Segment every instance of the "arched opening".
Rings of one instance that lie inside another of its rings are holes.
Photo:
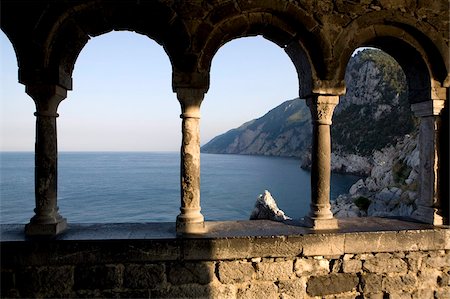
[[[275,199],[279,207],[290,217],[297,219],[309,213],[310,195],[310,172],[300,168],[300,160],[307,152],[311,143],[311,118],[309,109],[304,100],[298,98],[299,88],[298,74],[290,58],[277,45],[258,36],[235,39],[221,47],[213,59],[211,71],[211,87],[202,105],[202,205],[203,214],[207,220],[224,220],[249,219],[257,197],[267,189]]]
[[[345,78],[347,90],[345,95],[341,97],[333,117],[332,136],[333,145],[332,170],[340,172],[354,173],[364,176],[348,191],[351,193],[339,197],[334,203],[334,212],[337,217],[372,216],[410,216],[416,208],[416,201],[419,195],[419,185],[418,122],[411,111],[409,100],[408,84],[405,74],[398,62],[386,52],[376,48],[365,47],[357,49],[348,62]]]
[[[18,74],[18,68],[16,55],[12,45],[7,36],[1,30],[0,38],[0,141],[0,223],[26,223],[30,217],[29,213],[34,207],[33,169],[34,163],[33,151],[35,128],[35,121],[33,117],[35,110],[34,104],[24,91],[23,85],[19,84],[17,80]]]
[[[118,31],[102,35],[91,39],[80,54],[76,63],[73,76],[74,89],[59,106],[59,185],[58,194],[61,213],[71,222],[127,222],[172,221],[176,216],[179,199],[178,167],[179,155],[176,151],[179,147],[180,140],[179,125],[179,105],[175,96],[171,91],[171,64],[166,54],[160,45],[145,36],[125,31]]]

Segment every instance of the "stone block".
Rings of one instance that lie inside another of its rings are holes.
[[[330,295],[353,291],[358,286],[359,280],[357,276],[353,274],[341,273],[336,274],[332,274],[325,276],[315,276],[310,278],[307,283],[307,291],[308,295],[313,296],[321,296]]]
[[[232,298],[236,298],[237,289],[235,285],[224,285],[217,281],[214,282],[208,285],[209,289],[209,298],[225,299]]]
[[[305,297],[306,293],[306,279],[301,278],[297,278],[299,279],[296,279],[280,281],[278,285],[280,297],[284,299],[301,299]]]
[[[362,262],[361,260],[357,260],[354,259],[350,260],[344,260],[343,262],[343,266],[342,268],[344,273],[357,273],[361,272],[362,268]]]
[[[344,248],[345,234],[335,234],[337,235],[329,234],[325,235],[325,234],[320,235],[316,234],[314,235],[310,235],[304,236],[303,245],[303,256],[315,256],[322,255],[320,256],[335,255],[344,255]]]
[[[257,263],[256,268],[257,279],[259,280],[276,281],[289,279],[293,273],[293,261],[275,261],[277,262]]]
[[[256,238],[251,241],[252,248],[251,255],[253,257],[287,257],[292,256],[292,257],[300,255],[302,252],[302,247],[303,245],[302,238],[293,237],[277,236],[273,236],[275,237]]]
[[[123,277],[123,284],[125,288],[136,289],[155,289],[161,284],[165,282],[165,266],[161,264],[129,264],[125,266]]]
[[[261,299],[262,295],[266,299],[278,299],[279,297],[277,288],[275,284],[270,282],[253,282],[253,283],[238,287],[236,299]]]
[[[411,299],[412,297],[413,296],[409,293],[403,292],[391,292],[393,293],[389,293],[389,298],[392,299]]]
[[[364,294],[369,293],[379,293],[382,289],[382,275],[374,274],[365,274],[361,276],[361,283]]]
[[[150,298],[211,298],[211,290],[208,285],[190,284],[186,284],[184,285],[172,286],[165,288],[161,288],[153,290],[151,292]]]
[[[425,256],[426,258],[426,254],[422,252],[410,252],[406,255],[406,259],[408,266],[409,271],[414,272],[418,272],[422,265],[423,259]]]
[[[393,276],[389,276],[383,277],[382,282],[382,287],[383,291],[391,292],[402,291],[409,291],[415,289],[416,287],[417,277],[412,274],[405,274],[407,275]]]
[[[366,233],[355,233],[347,234],[345,240],[345,253],[352,253],[383,252],[411,251],[424,250],[434,250],[438,247],[444,247],[442,246],[438,246],[434,243],[435,237],[435,232],[431,230],[427,231],[406,231],[394,232],[390,231]]]
[[[81,290],[82,289],[92,290],[97,289],[111,289],[120,287],[122,284],[123,265],[102,265],[100,266],[82,266],[76,267],[75,272],[74,281],[75,279],[75,289]]]
[[[446,288],[439,289],[435,291],[435,299],[446,299],[450,298],[450,287],[446,287]]]
[[[317,276],[322,275],[329,273],[330,270],[329,265],[329,261],[325,259],[321,259],[301,258],[303,259],[299,259],[295,260],[294,266],[294,270],[299,277],[304,276],[308,276],[313,275]]]
[[[425,288],[427,289],[422,289],[416,290],[416,291],[412,293],[412,299],[419,299],[430,298],[434,298],[434,290],[429,288]]]
[[[422,270],[418,272],[418,276],[419,284],[421,288],[430,288],[434,289],[437,288],[438,279],[440,276],[442,272],[435,269],[422,269]]]
[[[22,297],[73,297],[74,275],[74,270],[72,266],[58,266],[54,267],[50,266],[46,267],[45,266],[36,268],[30,267],[22,269],[17,274],[17,287]]]
[[[375,258],[364,261],[363,265],[363,269],[369,272],[376,273],[405,273],[408,269],[407,263],[404,260],[396,258]]]
[[[252,281],[255,271],[251,263],[247,262],[231,261],[225,261],[223,262],[219,262],[218,269],[218,277],[219,281],[225,284],[246,282],[247,281]]]
[[[215,268],[214,262],[203,262],[191,263],[192,262],[185,263],[179,262],[177,263],[173,263],[167,266],[168,267],[167,276],[168,282],[175,285],[195,283],[202,284],[208,284],[213,280],[215,276],[214,272]]]
[[[183,241],[183,260],[219,260],[249,258],[256,256],[252,252],[252,244],[250,238],[232,238],[226,239],[212,239],[214,240],[206,239],[190,240],[188,239]]]
[[[128,298],[126,299],[133,298],[151,298],[151,291],[146,289],[142,289],[144,290],[107,290],[102,292],[101,295],[89,296],[85,297],[88,298],[100,298],[98,297],[107,298]]]
[[[425,258],[424,261],[425,265],[428,267],[436,269],[442,269],[446,267],[450,267],[450,255],[445,255],[443,256],[436,256]]]

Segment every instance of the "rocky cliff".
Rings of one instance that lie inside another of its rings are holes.
[[[372,152],[380,150],[387,146],[394,145],[398,139],[414,130],[415,124],[407,100],[407,91],[405,77],[401,69],[394,59],[383,52],[375,49],[366,49],[357,53],[350,59],[346,74],[347,94],[341,98],[333,116],[332,135],[333,152],[332,157],[332,171],[369,175],[373,166]],[[295,99],[283,103],[260,118],[250,121],[235,129],[216,137],[202,147],[202,153],[241,154],[302,157],[304,167],[308,167],[310,160],[311,135],[310,112],[303,99]]]
[[[374,165],[369,176],[365,179],[361,179],[351,187],[348,194],[340,195],[336,200],[332,202],[332,211],[336,217],[375,216],[410,216],[415,210],[419,184],[418,179],[419,165],[420,164],[417,133],[411,135],[407,135],[397,142],[395,146],[388,146],[379,151],[375,151],[372,156]]]
[[[306,149],[310,147],[312,130],[311,125],[311,118],[309,110],[304,100],[298,99],[294,99],[283,103],[270,111],[262,117],[248,122],[237,128],[216,137],[201,148],[201,151],[207,153],[232,154],[264,155],[279,156],[295,156],[299,157],[304,155]]]

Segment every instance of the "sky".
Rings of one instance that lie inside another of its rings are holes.
[[[61,103],[58,109],[59,116],[57,123],[59,151],[178,151],[181,143],[181,131],[180,106],[171,86],[171,64],[162,47],[148,37],[132,32],[116,31],[92,38],[80,53],[73,74],[73,89]],[[298,80],[294,66],[283,49],[261,37],[249,37],[234,40],[224,45],[215,55],[211,69],[210,88],[203,101],[201,109],[201,145],[205,144],[214,137],[253,119],[260,117],[273,108],[285,101],[298,97]],[[4,33],[0,33],[0,151],[34,151],[35,131],[34,102],[25,92],[25,87],[18,82],[17,61],[11,44]]]

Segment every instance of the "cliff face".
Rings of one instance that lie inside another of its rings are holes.
[[[346,74],[347,94],[341,98],[333,116],[332,135],[332,171],[369,175],[373,165],[372,151],[378,151],[389,145],[394,145],[399,138],[415,130],[415,125],[407,98],[407,88],[404,74],[395,60],[383,52],[375,49],[366,49],[354,55],[349,62]],[[216,137],[201,148],[202,152],[209,153],[284,156],[302,157],[304,167],[308,167],[310,160],[311,135],[310,112],[303,99],[295,99],[283,103],[260,118],[250,121],[235,129]]]
[[[336,217],[377,216],[411,216],[417,207],[416,202],[418,197],[419,185],[418,177],[419,169],[419,154],[417,132],[411,135],[407,135],[396,143],[395,146],[389,146],[373,153],[373,167],[368,177],[357,182],[351,187],[348,194],[340,195],[336,200],[332,202],[332,211]]]
[[[304,100],[298,99],[294,99],[283,103],[270,111],[262,117],[248,122],[236,129],[231,130],[224,134],[217,136],[201,148],[201,151],[207,153],[232,154],[264,155],[277,156],[301,156],[310,145],[312,128],[311,127],[311,118],[309,110]]]

